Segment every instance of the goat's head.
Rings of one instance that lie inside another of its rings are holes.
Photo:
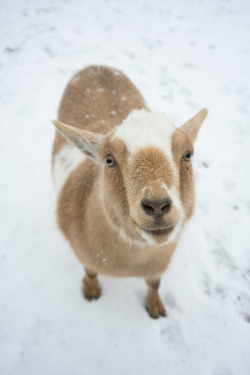
[[[96,134],[63,124],[58,121],[54,122],[58,129],[72,141],[80,149],[102,166],[101,191],[102,196],[101,203],[109,221],[120,230],[121,236],[152,244],[161,244],[175,242],[185,220],[191,216],[194,203],[194,189],[191,159],[193,152],[193,144],[201,125],[207,114],[207,109],[203,109],[199,113],[180,128],[176,128],[162,113],[148,112],[144,110],[135,110],[118,126],[110,133],[106,135]]]

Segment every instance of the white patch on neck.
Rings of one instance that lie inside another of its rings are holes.
[[[73,145],[68,144],[63,147],[55,157],[54,159],[53,172],[53,179],[56,195],[58,196],[65,182],[70,174],[82,161],[86,159],[86,156],[77,148]]]
[[[128,245],[132,247],[135,246],[140,247],[138,248],[143,248],[147,245],[144,242],[130,238],[125,232],[123,229],[120,229],[119,234],[120,237],[123,241],[124,242]]]
[[[156,245],[156,242],[154,240],[152,235],[142,230],[141,235],[141,236],[148,244],[152,245]]]

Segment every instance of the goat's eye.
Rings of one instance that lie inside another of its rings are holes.
[[[189,152],[187,152],[184,154],[183,159],[185,161],[190,161],[191,160],[191,156],[192,156],[191,152],[187,151]]]
[[[114,158],[110,155],[106,157],[105,162],[108,167],[112,167],[113,166],[115,162]]]

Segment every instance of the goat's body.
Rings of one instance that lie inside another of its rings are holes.
[[[57,131],[53,149],[53,174],[58,196],[57,205],[57,218],[59,227],[69,241],[76,255],[86,268],[98,273],[116,276],[136,276],[149,278],[161,275],[167,267],[176,244],[174,243],[157,248],[153,245],[144,245],[138,241],[127,238],[122,228],[114,228],[104,210],[101,197],[102,190],[101,181],[101,168],[88,158]],[[121,123],[133,109],[146,108],[146,104],[140,93],[125,75],[116,70],[104,67],[89,67],[75,75],[69,83],[62,98],[58,115],[59,120],[77,127],[97,133],[105,134],[110,131],[112,127]]]
[[[76,255],[85,268],[84,287],[84,296],[89,300],[100,297],[100,289],[97,277],[98,273],[114,276],[136,276],[145,278],[148,286],[146,307],[152,317],[166,316],[166,312],[158,294],[161,275],[167,268],[186,220],[191,217],[194,205],[194,189],[191,157],[193,153],[193,143],[200,127],[207,114],[206,108],[178,129],[163,113],[150,112],[143,98],[137,89],[123,73],[114,69],[98,66],[84,69],[75,75],[67,86],[60,104],[58,120],[53,122],[58,130],[54,141],[52,162],[54,183],[57,196],[57,219],[59,227],[70,243]]]

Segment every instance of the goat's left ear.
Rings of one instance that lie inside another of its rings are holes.
[[[93,159],[97,162],[101,160],[100,152],[103,139],[103,135],[80,129],[74,126],[67,125],[57,120],[52,120],[53,124],[55,125],[57,129],[83,152],[88,156]]]
[[[191,141],[194,142],[196,138],[200,128],[207,115],[208,111],[208,109],[207,108],[203,108],[199,113],[188,121],[182,126],[181,126],[180,130],[187,134]]]

